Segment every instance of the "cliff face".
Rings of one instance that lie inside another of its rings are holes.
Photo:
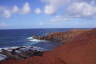
[[[65,43],[70,41],[74,39],[73,38],[82,33],[87,31],[89,30],[80,30],[72,29],[74,30],[70,30],[66,32],[56,32],[52,33],[47,36],[39,37],[41,36],[34,36],[33,38],[47,40],[55,41],[64,42],[62,43],[66,42]]]
[[[49,52],[45,52],[43,56],[38,56],[40,57],[34,56],[34,57],[23,60],[18,61],[14,60],[8,60],[0,63],[1,64],[9,64],[7,63],[12,64],[96,64],[96,29],[91,30],[78,33],[80,32],[77,33],[80,35],[76,35],[77,31],[75,34],[75,32],[73,33],[77,36],[73,36],[75,37],[70,41],[67,41],[69,42],[59,47],[54,50]]]

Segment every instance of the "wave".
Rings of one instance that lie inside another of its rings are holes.
[[[29,37],[26,39],[33,39],[33,37]]]
[[[0,61],[4,60],[8,57],[6,55],[0,54]]]
[[[28,37],[28,39],[27,37],[28,41],[35,42],[46,42],[46,40],[43,40],[35,39],[32,37]]]

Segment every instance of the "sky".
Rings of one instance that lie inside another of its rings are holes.
[[[16,29],[33,28],[96,28],[96,0],[0,0],[0,29]]]

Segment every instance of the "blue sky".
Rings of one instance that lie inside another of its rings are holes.
[[[7,0],[0,0],[0,29],[15,29],[32,28],[96,28],[96,18],[95,20],[96,14],[96,0],[9,0],[11,1]]]

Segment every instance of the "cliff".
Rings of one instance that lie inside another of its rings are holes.
[[[76,31],[74,32],[73,30],[72,33],[73,31],[75,35],[74,37],[73,33],[69,39],[70,40],[71,37],[72,39],[71,41],[65,41],[69,43],[67,43],[59,47],[54,50],[49,52],[45,52],[43,56],[38,56],[38,57],[36,56],[28,58],[27,59],[18,61],[14,60],[10,60],[2,61],[0,64],[96,64],[96,29],[92,29],[94,30],[82,31],[80,31],[80,33]],[[60,36],[61,37],[57,37],[59,38],[63,40],[64,39]],[[65,36],[65,31],[64,34]]]
[[[41,40],[45,40],[56,41],[65,43],[70,41],[74,39],[73,38],[82,33],[88,31],[88,30],[81,29],[83,30],[77,29],[72,29],[74,30],[70,30],[66,32],[58,32],[50,33],[49,35],[45,36],[33,36],[33,38],[40,39]]]

